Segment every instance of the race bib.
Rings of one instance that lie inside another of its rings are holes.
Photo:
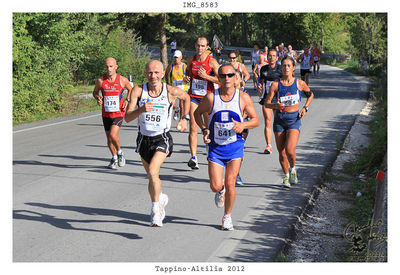
[[[119,100],[119,96],[105,96],[104,99],[104,108],[106,112],[116,112],[120,111]]]
[[[207,95],[207,81],[202,80],[198,79],[193,79],[192,84],[192,94],[200,96],[204,96]]]
[[[280,97],[280,101],[284,106],[289,107],[287,106],[292,106],[297,104],[300,103],[300,98],[298,93],[294,95],[292,95]]]
[[[236,132],[232,130],[234,124],[233,122],[223,123],[218,122],[214,122],[214,142],[220,145],[226,145],[234,142],[237,141],[237,136]]]
[[[184,90],[184,81],[182,80],[174,80],[174,84],[172,84],[176,87],[178,87],[183,90]]]
[[[319,57],[318,56],[314,56],[314,61],[318,61],[319,59]]]
[[[305,67],[309,67],[310,63],[308,58],[306,59],[305,57],[303,61],[303,66]]]
[[[143,125],[145,130],[150,131],[161,131],[165,129],[167,124],[167,117],[168,107],[163,105],[164,104],[154,103],[152,111],[143,113],[141,114],[143,119]]]

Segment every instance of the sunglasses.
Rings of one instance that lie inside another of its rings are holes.
[[[238,57],[234,56],[234,57],[229,56],[229,59],[236,59]]]
[[[229,73],[227,74],[219,74],[219,77],[225,79],[227,75],[230,79],[231,78],[236,75],[234,74],[236,73]]]

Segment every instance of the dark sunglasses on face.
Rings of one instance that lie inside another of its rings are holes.
[[[229,59],[236,59],[238,57],[234,56],[235,57],[230,56],[229,55]]]
[[[236,73],[229,73],[227,74],[219,74],[219,77],[225,79],[227,75],[230,79],[231,78],[236,75],[234,74]]]

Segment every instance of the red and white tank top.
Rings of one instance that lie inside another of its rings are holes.
[[[122,107],[124,100],[123,94],[124,90],[120,83],[120,75],[116,73],[116,77],[113,83],[109,80],[108,80],[106,75],[103,76],[103,81],[101,89],[103,97],[102,116],[110,118],[120,117],[124,117],[125,113],[122,111]]]
[[[214,87],[213,82],[210,82],[198,76],[198,71],[202,66],[206,71],[206,72],[209,76],[212,71],[212,67],[211,69],[209,62],[212,56],[208,55],[206,59],[202,62],[196,60],[196,56],[193,57],[191,64],[191,80],[189,90],[189,92],[188,92],[191,97],[202,98],[209,93],[209,92],[214,91]]]

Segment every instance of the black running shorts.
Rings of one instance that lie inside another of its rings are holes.
[[[151,160],[156,152],[159,151],[166,153],[168,158],[172,154],[173,148],[173,141],[172,137],[169,132],[164,133],[160,135],[154,136],[144,136],[139,132],[136,140],[137,146],[136,150],[145,161],[150,165]]]
[[[121,127],[123,121],[123,117],[119,117],[113,118],[103,117],[103,124],[105,131],[110,131],[112,125],[115,125]]]
[[[310,73],[310,69],[302,69],[300,70],[301,76],[305,76],[307,73]]]

